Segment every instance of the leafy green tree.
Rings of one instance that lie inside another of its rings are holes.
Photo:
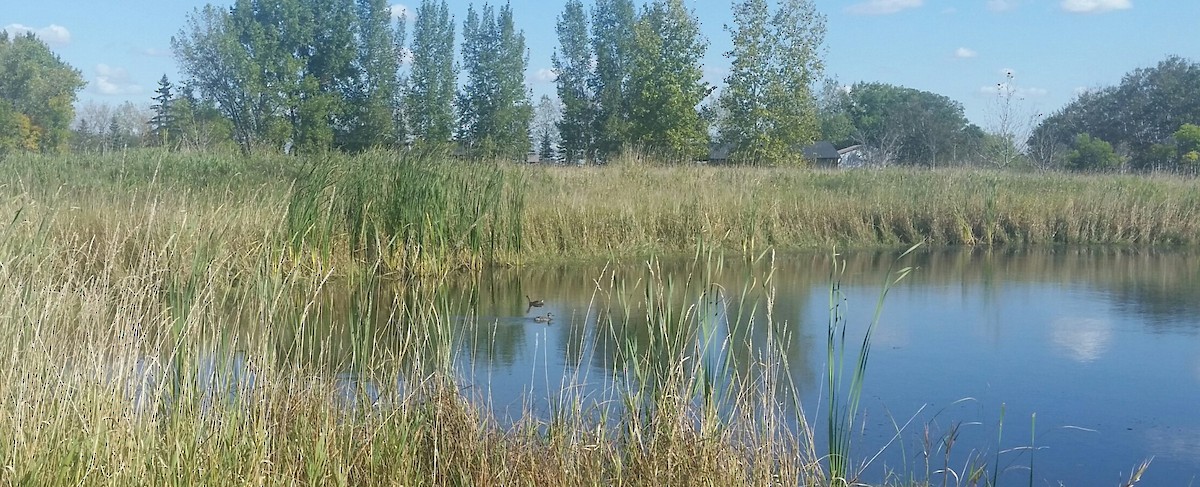
[[[0,31],[0,152],[15,150],[57,152],[67,148],[71,132],[70,126],[74,118],[74,104],[77,93],[85,84],[79,71],[65,63],[43,42],[32,34],[18,35],[10,38],[7,32]]]
[[[850,88],[848,115],[854,127],[853,137],[858,143],[868,146],[883,163],[897,162],[902,164],[935,166],[959,162],[969,156],[975,155],[983,144],[982,131],[968,122],[960,104],[942,95],[883,83],[857,83]]]
[[[849,107],[850,101],[848,92],[833,78],[826,78],[816,100],[821,139],[831,141],[836,147],[843,147],[855,144],[853,139],[854,127],[849,115]]]
[[[173,86],[165,74],[160,78],[158,87],[155,91],[156,95],[152,99],[155,103],[150,106],[155,115],[149,120],[152,141],[161,146],[170,146],[173,141],[173,133],[175,129],[175,125],[172,107],[174,101]]]
[[[635,25],[635,47],[629,83],[630,127],[630,139],[642,148],[669,156],[691,159],[702,156],[707,149],[707,131],[697,109],[703,99],[710,93],[711,89],[703,80],[702,60],[708,44],[700,33],[699,22],[686,8],[681,0],[656,0],[645,9]]]
[[[797,160],[798,148],[815,140],[820,130],[812,84],[820,75],[823,68],[820,51],[825,32],[824,18],[809,0],[783,0],[775,12],[771,12],[765,0],[746,0],[734,4],[732,35],[733,49],[724,54],[732,60],[731,70],[718,101],[724,114],[719,129],[721,141],[732,146],[732,158],[744,162],[774,164]]]
[[[1173,133],[1183,124],[1200,122],[1200,97],[1193,96],[1200,91],[1200,64],[1173,55],[1153,67],[1137,69],[1125,75],[1119,85],[1082,93],[1061,109],[1042,120],[1029,137],[1029,145],[1042,144],[1072,145],[1077,134],[1086,133],[1109,142],[1122,153],[1130,156],[1130,168],[1140,170],[1149,170],[1158,167],[1160,163],[1151,151],[1154,145],[1168,143]]]
[[[203,100],[212,103],[232,123],[234,138],[245,153],[260,145],[313,152],[337,148],[357,149],[395,143],[396,102],[399,52],[387,2],[375,0],[238,0],[227,11],[208,5],[189,16],[187,26],[171,41],[182,70]]]
[[[472,156],[489,158],[502,157],[513,159],[523,158],[530,148],[528,129],[532,119],[532,109],[524,83],[524,75],[527,63],[524,34],[515,28],[510,5],[506,4],[497,12],[485,2],[480,13],[476,13],[473,5],[469,7],[463,33],[462,58],[467,80],[459,98],[461,138],[469,148]]]
[[[417,8],[411,49],[412,65],[409,76],[409,86],[405,98],[406,119],[413,135],[418,139],[436,145],[446,144],[450,140],[455,128],[454,101],[457,80],[454,65],[454,26],[445,1],[423,0]]]
[[[1074,148],[1067,156],[1067,164],[1068,168],[1079,171],[1092,171],[1096,172],[1113,170],[1119,168],[1121,161],[1114,151],[1110,143],[1082,132],[1075,137]]]
[[[238,0],[231,12],[212,5],[206,5],[190,14],[185,28],[171,40],[171,44],[181,70],[190,80],[190,85],[207,101],[211,102],[230,123],[232,137],[244,153],[248,153],[266,134],[269,120],[278,110],[277,91],[268,86],[267,76],[257,68],[249,49],[261,42],[264,37],[251,18],[252,6],[250,0]]]
[[[568,0],[556,26],[560,46],[553,55],[552,61],[556,76],[556,90],[562,106],[562,116],[558,126],[564,157],[571,162],[586,158],[593,147],[592,138],[592,127],[595,110],[592,92],[588,82],[592,75],[592,51],[588,41],[588,26],[586,14],[581,0]]]
[[[1175,151],[1179,158],[1179,165],[1181,170],[1185,172],[1194,173],[1200,168],[1200,125],[1192,124],[1188,123],[1181,126],[1173,135],[1176,144]]]
[[[348,89],[347,99],[352,119],[358,121],[347,130],[345,146],[356,151],[373,146],[393,146],[403,143],[406,135],[399,112],[401,81],[399,74],[399,65],[406,21],[401,17],[393,30],[391,11],[387,0],[356,0],[358,51],[353,66],[357,73]]]
[[[593,121],[593,144],[597,158],[604,160],[617,154],[629,142],[630,122],[630,102],[628,94],[628,87],[635,44],[634,31],[636,15],[632,0],[597,0],[592,13],[592,48],[595,64],[590,83],[595,102],[595,111]]]
[[[171,115],[176,125],[175,137],[179,148],[193,150],[213,150],[233,142],[233,125],[221,112],[212,101],[198,98],[192,85],[185,84],[180,87],[177,97],[171,107]]]

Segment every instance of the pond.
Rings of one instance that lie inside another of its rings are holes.
[[[1200,479],[1200,252],[1078,248],[1036,249],[920,249],[899,263],[916,269],[890,290],[873,334],[858,425],[854,432],[854,462],[864,466],[864,480],[942,477],[946,466],[960,475],[969,463],[997,470],[1001,484],[1026,484],[1032,473],[1036,485],[1117,485],[1145,459],[1154,459],[1142,480],[1149,485],[1187,485]],[[458,283],[455,294],[468,303],[470,317],[460,320],[458,358],[466,382],[488,399],[499,418],[529,410],[546,415],[565,387],[602,388],[627,369],[621,343],[644,342],[645,304],[625,304],[628,321],[619,330],[596,319],[599,303],[611,303],[612,289],[657,279],[680,286],[687,281],[716,284],[712,303],[696,303],[695,311],[719,317],[705,333],[724,345],[702,347],[701,360],[715,360],[734,370],[757,358],[753,350],[779,349],[799,401],[822,450],[827,399],[827,331],[830,320],[831,255],[818,253],[768,256],[753,261],[704,258],[698,267],[691,260],[496,270]],[[897,252],[854,252],[843,256],[845,268],[840,277],[849,361],[853,361]],[[529,300],[544,300],[544,306],[530,307]],[[534,318],[553,314],[548,324]]]

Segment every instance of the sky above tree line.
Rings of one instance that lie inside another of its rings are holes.
[[[1196,19],[1200,19],[1200,2],[1152,0],[814,0],[817,9],[827,17],[826,74],[846,85],[861,81],[888,83],[941,94],[964,104],[968,119],[986,129],[995,122],[999,108],[998,84],[1007,82],[1011,72],[1014,90],[1024,115],[1049,114],[1068,103],[1079,91],[1119,84],[1122,75],[1134,69],[1152,66],[1170,54],[1200,61],[1200,44],[1195,37]],[[11,2],[0,11],[0,28],[11,33],[34,32],[66,62],[79,69],[89,85],[79,95],[80,104],[91,101],[115,105],[127,101],[148,106],[157,82],[164,73],[177,83],[180,75],[169,45],[193,10],[207,3],[228,7],[233,0],[160,2],[145,0],[114,2],[80,2],[72,0],[42,0],[33,2]],[[554,26],[566,0],[511,0],[515,22],[524,31],[529,52],[529,69],[525,77],[534,97],[554,94],[550,57],[558,43]],[[732,24],[729,0],[685,0],[700,21],[709,46],[705,62],[706,80],[719,88],[731,62],[722,55],[732,46],[725,24]],[[447,0],[460,38],[463,19],[471,0]],[[401,14],[418,3],[392,3],[393,13]]]

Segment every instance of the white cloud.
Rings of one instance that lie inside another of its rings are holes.
[[[5,26],[2,30],[6,31],[12,36],[22,35],[28,33],[32,33],[48,45],[52,47],[62,47],[68,45],[71,40],[71,35],[68,29],[62,26],[55,24],[51,24],[47,27],[37,28],[26,26],[18,23],[14,23]]]
[[[139,85],[131,81],[126,70],[118,67],[113,67],[102,63],[95,66],[94,70],[95,72],[94,82],[90,84],[94,92],[103,95],[123,95],[138,94],[143,92],[143,88]]]
[[[860,15],[883,15],[895,13],[900,11],[919,7],[923,5],[924,0],[869,0],[864,2],[852,5],[846,8],[847,12]]]
[[[543,83],[548,82],[553,82],[557,79],[557,75],[553,69],[547,68],[539,68],[534,74],[532,78],[533,82]]]
[[[404,16],[411,20],[413,17],[411,10],[405,5],[401,4],[391,4],[389,8],[393,18],[398,18]]]
[[[977,57],[978,53],[971,49],[964,47],[960,47],[955,50],[954,55],[957,58],[964,59]]]
[[[1062,0],[1060,5],[1063,10],[1074,13],[1099,13],[1116,10],[1132,9],[1132,0]]]
[[[1001,12],[1015,9],[1017,5],[1017,0],[987,0],[987,6],[988,10],[996,12]]]

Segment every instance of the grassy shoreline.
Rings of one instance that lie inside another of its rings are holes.
[[[112,220],[95,213],[98,208],[130,208],[140,198],[152,198],[179,213],[199,208],[244,213],[247,225],[237,230],[254,233],[285,232],[295,251],[319,251],[321,260],[352,256],[361,261],[378,261],[387,269],[423,273],[484,266],[688,253],[698,245],[732,253],[753,254],[767,249],[902,248],[921,241],[931,245],[1055,245],[1200,246],[1200,179],[1160,176],[903,169],[836,171],[757,167],[651,166],[627,158],[602,169],[477,163],[383,153],[297,158],[266,156],[249,159],[146,151],[104,156],[10,156],[2,163],[11,169],[1,192],[6,198],[41,204],[60,213],[75,211],[74,223]]]
[[[727,251],[764,259],[768,248],[899,245],[927,238],[933,245],[1022,243],[1193,245],[1200,242],[1195,215],[1200,183],[1183,179],[895,170],[845,173],[776,169],[642,166],[628,162],[605,168],[553,168],[485,165],[467,168],[427,160],[401,161],[383,154],[323,159],[262,158],[249,160],[147,152],[95,157],[6,156],[0,188],[0,346],[11,352],[0,368],[0,483],[52,485],[453,485],[494,483],[508,485],[830,485],[829,459],[816,451],[813,427],[790,428],[773,407],[783,385],[780,356],[754,354],[754,367],[718,392],[706,378],[729,375],[693,359],[709,327],[695,304],[711,298],[705,272]],[[608,277],[596,300],[601,324],[618,331],[634,313],[645,317],[647,340],[618,342],[630,375],[609,384],[608,408],[585,407],[577,396],[546,398],[557,406],[550,418],[528,414],[506,427],[461,380],[452,348],[455,317],[466,314],[448,305],[442,280],[454,269],[572,259],[680,252],[696,254],[697,273],[685,281]],[[771,266],[731,295],[771,311]],[[729,326],[774,328],[737,317]],[[381,294],[379,281],[419,274],[419,279],[397,279]]]

